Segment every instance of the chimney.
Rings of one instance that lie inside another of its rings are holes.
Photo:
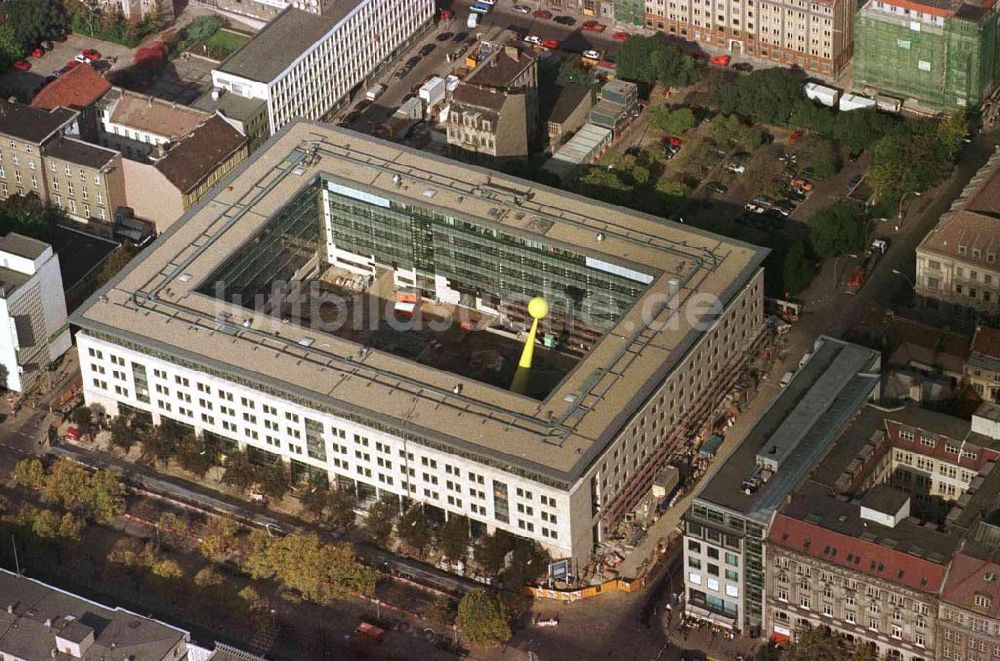
[[[506,55],[515,61],[519,61],[520,51],[515,45],[509,44],[504,45],[504,51]]]

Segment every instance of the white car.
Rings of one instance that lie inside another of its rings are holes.
[[[582,57],[586,59],[600,60],[602,55],[599,51],[592,49],[586,50],[582,53]]]
[[[90,64],[91,62],[87,57],[82,54],[77,54],[74,59],[76,62],[86,64]]]
[[[745,210],[754,213],[759,214],[763,214],[766,210],[765,208],[756,204],[752,203],[745,204]]]
[[[513,5],[513,12],[521,14],[527,14],[531,12],[531,8],[525,5]]]
[[[539,37],[534,35],[526,35],[523,40],[525,43],[529,43],[535,45],[541,45],[543,40]]]
[[[739,163],[731,163],[726,166],[727,170],[736,174],[743,174],[746,170],[746,165]]]

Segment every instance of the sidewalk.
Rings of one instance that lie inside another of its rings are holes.
[[[668,537],[671,532],[681,524],[681,520],[695,497],[741,443],[780,391],[775,373],[780,374],[780,364],[776,363],[769,378],[761,382],[756,396],[742,412],[733,426],[726,434],[724,441],[708,468],[695,487],[677,501],[672,508],[665,513],[649,527],[643,540],[625,559],[619,569],[621,576],[631,578],[636,576],[642,563],[654,552],[660,539]]]

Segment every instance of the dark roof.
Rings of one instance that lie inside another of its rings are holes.
[[[972,341],[971,351],[972,357],[995,360],[1000,359],[1000,329],[986,326],[978,327]]]
[[[105,165],[119,156],[118,152],[74,139],[61,136],[45,144],[45,155],[75,164],[97,169]]]
[[[833,520],[836,526],[829,528],[810,521],[805,515],[801,518],[785,515],[784,510],[776,515],[769,533],[769,539],[772,544],[830,563],[927,593],[937,593],[943,583],[948,555],[938,553],[933,559],[913,554],[924,543],[920,533],[924,528],[905,522],[892,529],[859,518],[857,505],[831,500],[829,513],[839,518]],[[914,529],[910,544],[902,548],[892,548],[874,541],[883,531],[899,529],[903,525]]]
[[[890,359],[891,364],[905,367],[926,366],[956,374],[961,374],[966,360],[969,356],[969,337],[956,332],[941,329],[916,321],[896,316],[886,330],[895,348]]]
[[[878,383],[878,377],[866,375],[878,358],[878,353],[870,349],[824,336],[823,344],[772,404],[696,498],[766,522],[784,498],[828,450],[840,431],[863,404]],[[777,448],[774,458],[780,462],[780,468],[758,490],[748,494],[741,485],[753,472],[765,447],[773,445]]]
[[[572,84],[567,84],[561,87],[556,86],[553,96],[556,101],[552,104],[546,121],[557,123],[563,123],[584,101],[590,106],[591,91],[583,86]]]
[[[58,637],[75,643],[81,643],[95,633],[94,629],[77,621],[72,621],[64,627],[57,633]]]
[[[56,647],[55,636],[65,637],[74,641],[82,640],[87,631],[93,631],[95,640],[83,658],[132,659],[139,661],[151,661],[174,657],[173,650],[187,638],[187,632],[124,610],[106,607],[31,579],[0,569],[0,651],[16,658],[35,659],[48,659]],[[13,613],[7,613],[8,606],[13,606]],[[70,657],[57,654],[57,659]]]
[[[12,103],[4,99],[0,99],[0,133],[12,137],[32,143],[39,144],[49,136],[76,117],[77,113],[67,109],[61,108],[50,111],[40,109],[17,103]]]
[[[480,85],[502,89],[506,89],[526,70],[535,65],[536,55],[518,47],[501,47],[497,52],[475,68],[465,80]],[[514,52],[517,56],[512,56],[508,51],[508,49]]]
[[[22,257],[33,260],[39,257],[49,248],[48,244],[39,240],[12,232],[0,238],[0,251],[10,253]]]
[[[246,137],[219,116],[213,116],[183,138],[163,158],[155,163],[155,167],[179,190],[185,193],[193,189],[206,177],[214,171],[246,143]]]
[[[469,106],[482,109],[486,109],[499,113],[503,106],[506,100],[506,94],[502,92],[491,89],[481,88],[474,85],[463,83],[459,83],[453,93],[452,99],[454,103],[461,105]]]
[[[333,5],[333,13],[321,16],[289,7],[222,63],[217,70],[224,73],[268,84],[329,32],[351,11],[359,4],[360,0],[340,0]]]
[[[62,106],[76,110],[81,110],[91,105],[111,88],[111,84],[89,64],[80,64],[44,87],[32,100],[31,105],[39,109],[49,110]]]
[[[864,495],[861,500],[861,505],[866,508],[885,514],[896,515],[910,498],[909,494],[900,490],[884,484],[877,484],[869,489]]]

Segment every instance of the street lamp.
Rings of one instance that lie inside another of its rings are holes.
[[[917,197],[921,196],[921,191],[911,191],[904,194],[900,200],[897,218],[900,222],[902,219],[903,207],[903,203],[908,195],[913,195]]]
[[[911,286],[915,290],[916,286],[913,280],[908,276],[904,273],[899,270],[894,268],[891,271],[893,274],[901,277],[905,279]]]

